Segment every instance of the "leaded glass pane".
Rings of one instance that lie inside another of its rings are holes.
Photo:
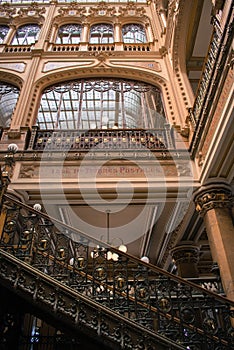
[[[79,44],[80,42],[82,27],[80,24],[67,24],[62,26],[61,26],[58,31],[57,40],[56,38],[56,43],[61,44]]]
[[[108,24],[95,24],[97,25],[93,25],[90,30],[90,43],[93,44],[102,44],[113,43],[114,40],[113,35],[113,29],[112,25]]]
[[[9,84],[3,83],[0,82],[0,126],[3,127],[8,127],[10,124],[11,117],[17,101],[19,94],[19,89],[16,87]]]
[[[123,41],[125,43],[145,43],[146,41],[146,35],[144,27],[140,24],[127,24],[122,27],[122,31]]]
[[[79,129],[83,130],[92,129],[119,128],[157,128],[164,124],[165,117],[160,90],[156,87],[142,82],[128,80],[108,79],[90,79],[82,80],[72,81],[52,86],[46,89],[42,95],[37,121],[37,125],[42,129]]]
[[[2,44],[9,30],[9,27],[4,25],[0,25],[0,44]]]
[[[31,45],[35,43],[38,38],[40,30],[40,26],[36,24],[26,24],[28,25],[24,25],[18,28],[14,37],[11,44],[14,45]]]

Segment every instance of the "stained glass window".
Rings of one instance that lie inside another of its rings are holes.
[[[97,25],[93,25],[90,30],[90,43],[93,44],[104,44],[113,43],[114,40],[113,35],[113,29],[112,25],[108,24],[95,24]]]
[[[158,128],[160,123],[165,123],[165,115],[160,91],[157,87],[137,81],[116,79],[89,79],[87,80],[76,80],[48,87],[42,94],[37,120],[37,125],[42,129],[79,129],[83,130],[92,129],[123,128]]]
[[[144,27],[140,24],[127,24],[122,27],[122,31],[123,41],[125,43],[145,43],[146,41],[146,35]]]
[[[0,126],[3,127],[8,127],[10,124],[11,117],[17,101],[19,94],[19,89],[16,87],[12,85],[1,82],[0,83]]]
[[[28,25],[24,25],[18,28],[14,37],[11,44],[14,45],[31,45],[35,43],[38,38],[40,30],[40,26],[36,24],[26,24]]]
[[[3,43],[4,40],[9,30],[9,27],[4,25],[0,25],[0,44]]]
[[[61,26],[58,31],[57,40],[56,38],[56,43],[61,44],[78,44],[80,43],[82,27],[80,24],[67,24],[62,26]]]

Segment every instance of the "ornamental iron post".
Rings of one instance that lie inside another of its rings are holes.
[[[17,145],[12,143],[8,145],[7,153],[4,158],[4,163],[0,168],[0,213],[2,209],[2,207],[3,197],[7,190],[8,186],[9,185],[11,181],[10,179],[12,171],[15,161],[14,154],[18,151],[18,147]]]

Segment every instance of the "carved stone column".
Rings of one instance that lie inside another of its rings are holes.
[[[171,250],[171,254],[174,261],[178,269],[178,274],[180,277],[187,278],[194,278],[199,276],[197,265],[197,264],[199,260],[199,254],[200,250],[198,246],[192,243],[194,242],[185,241],[181,241],[178,245]]]
[[[205,224],[213,260],[218,263],[222,283],[226,294],[229,299],[234,300],[234,230],[231,212],[232,202],[232,193],[228,186],[211,185],[199,190],[194,199],[195,201],[196,209],[204,219]]]
[[[115,43],[122,42],[122,34],[120,24],[119,22],[115,22],[114,25],[114,41]]]
[[[89,37],[90,23],[86,22],[83,23],[83,28],[81,40],[81,43],[88,43],[89,41]]]

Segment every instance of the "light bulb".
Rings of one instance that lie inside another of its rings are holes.
[[[126,253],[127,251],[127,247],[123,244],[121,244],[118,249],[123,252]]]
[[[115,253],[113,253],[112,256],[112,260],[114,261],[118,261],[119,255]]]
[[[17,144],[12,143],[8,145],[8,151],[14,154],[15,153],[18,151],[18,147]]]
[[[41,211],[41,207],[42,208],[40,204],[39,203],[35,203],[37,204],[34,204],[33,209],[39,211]]]
[[[113,252],[109,251],[107,253],[107,260],[111,260],[112,258],[112,253]]]
[[[149,258],[147,256],[143,256],[143,258],[142,256],[140,260],[144,262],[149,263]]]

